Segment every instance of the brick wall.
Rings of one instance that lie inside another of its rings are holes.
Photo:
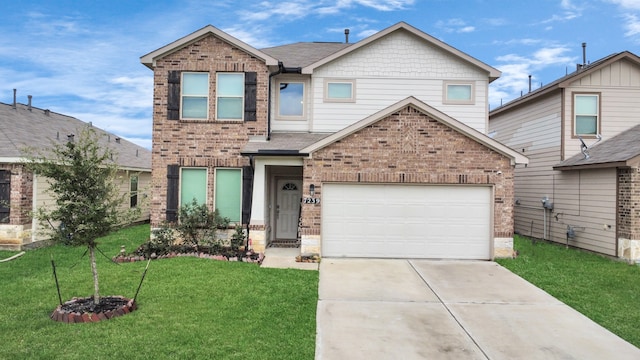
[[[508,158],[468,138],[410,106],[312,154],[312,158],[304,160],[304,182],[303,189],[308,189],[310,184],[315,184],[316,196],[321,197],[323,182],[410,183],[449,184],[490,184],[494,186],[494,236],[498,238],[513,237],[513,169]],[[319,235],[320,231],[322,203],[315,205],[303,205],[302,218],[302,235]]]
[[[266,136],[267,129],[268,93],[269,72],[264,62],[213,36],[209,35],[157,61],[154,71],[153,135],[151,221],[153,227],[165,220],[167,181],[167,165],[176,164],[209,168],[208,198],[213,198],[213,168],[218,166],[229,167],[240,167],[248,164],[248,159],[242,157],[239,153],[251,136]],[[217,122],[213,120],[216,112],[215,105],[216,71],[257,72],[257,121],[245,122]],[[209,121],[185,121],[167,120],[168,71],[206,71],[210,72],[209,101]]]
[[[32,210],[33,192],[33,176],[31,172],[26,170],[21,164],[0,164],[0,170],[7,170],[11,171],[10,200],[10,220],[9,224],[14,225],[30,225],[32,220],[29,214]]]
[[[627,239],[640,240],[640,168],[627,168],[625,169],[618,169],[618,192],[617,211],[618,237]]]

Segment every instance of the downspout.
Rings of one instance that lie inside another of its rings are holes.
[[[280,60],[278,63],[278,70],[274,72],[269,74],[268,95],[268,108],[267,131],[267,136],[266,140],[269,141],[271,132],[271,102],[272,104],[271,97],[271,85],[273,77],[280,74],[293,73],[301,74],[303,68],[299,67],[285,67]]]
[[[270,140],[271,128],[271,109],[272,105],[271,88],[272,78],[277,75],[281,74],[284,68],[282,61],[278,61],[278,70],[274,72],[269,74],[268,93],[268,106],[267,129],[267,135],[266,140],[268,141]]]
[[[250,226],[252,210],[253,202],[252,200],[252,205],[248,210],[247,222],[246,227],[246,244],[245,251],[247,250],[251,250],[250,235]],[[253,195],[253,184],[255,180],[255,175],[254,156],[250,154],[249,159],[249,164],[251,168],[252,173],[253,173],[252,177],[251,194],[251,198]]]

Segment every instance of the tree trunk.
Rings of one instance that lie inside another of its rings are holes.
[[[92,243],[89,247],[90,259],[94,285],[94,304],[98,305],[100,303],[99,286],[98,275],[96,263],[95,252],[95,247]]]

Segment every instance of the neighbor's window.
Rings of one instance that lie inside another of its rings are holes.
[[[444,97],[445,95],[444,103],[453,104],[474,104],[474,88],[473,84],[467,83],[449,82],[445,82]]]
[[[216,104],[216,120],[242,120],[244,112],[244,73],[217,73]]]
[[[279,83],[278,104],[278,117],[301,118],[304,116],[304,83],[300,82],[289,82],[281,81]]]
[[[190,204],[195,198],[198,204],[206,204],[207,200],[207,168],[181,168],[180,205]]]
[[[10,223],[10,205],[11,183],[11,170],[0,170],[0,223]]]
[[[184,72],[182,75],[181,113],[181,119],[208,119],[208,105],[209,83],[209,73],[196,73]]]
[[[138,203],[138,176],[136,175],[131,175],[130,178],[130,207],[133,208],[137,207]]]
[[[229,218],[231,222],[241,222],[241,204],[242,182],[242,173],[241,169],[223,168],[218,168],[215,172],[215,209],[219,211],[220,216]]]
[[[575,135],[595,135],[599,133],[599,95],[591,94],[576,94],[574,97],[574,131]]]
[[[325,80],[324,99],[325,102],[355,102],[355,80]]]

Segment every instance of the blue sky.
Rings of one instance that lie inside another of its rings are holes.
[[[404,21],[478,59],[502,71],[502,77],[490,85],[490,100],[492,109],[528,91],[528,76],[531,75],[534,89],[575,70],[576,63],[582,63],[582,41],[587,43],[587,61],[592,62],[610,54],[626,50],[640,55],[640,0],[531,0],[357,0],[209,1],[127,0],[93,1],[48,0],[30,1],[13,0],[2,5],[3,17],[0,27],[0,102],[12,103],[14,87],[18,89],[18,102],[27,103],[27,95],[33,95],[33,106],[77,117],[146,147],[151,148],[152,114],[152,71],[140,64],[139,57],[210,24],[258,48],[303,41],[344,41],[344,28],[350,28],[350,42],[355,42],[400,21]]]

